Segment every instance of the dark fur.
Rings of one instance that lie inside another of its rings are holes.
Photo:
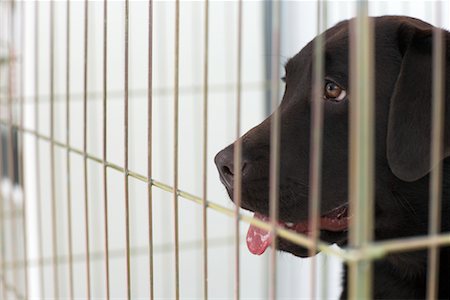
[[[430,154],[432,34],[433,26],[416,19],[404,17],[381,17],[372,19],[375,30],[375,172],[375,240],[382,240],[428,234],[428,222]],[[281,118],[280,208],[279,219],[288,222],[297,222],[307,219],[309,170],[311,90],[313,46],[312,41],[286,64],[286,90],[279,111]],[[359,100],[350,96],[342,102],[336,103],[324,100],[323,162],[321,212],[324,213],[348,201],[348,158],[349,103]],[[269,117],[242,137],[242,208],[269,215],[268,187],[270,148],[270,124],[273,117]],[[406,253],[396,253],[374,263],[374,298],[417,299],[424,298],[426,292],[427,250]],[[325,32],[326,62],[325,77],[333,80],[349,92],[349,20],[338,24]],[[450,116],[450,100],[446,92],[445,133],[443,164],[442,231],[449,231],[450,167]],[[230,196],[233,197],[233,144],[220,152],[215,159],[223,182]],[[449,299],[450,273],[450,248],[440,248],[439,298]],[[323,241],[345,245],[347,240],[347,232],[335,233],[321,230],[320,236]],[[299,256],[308,256],[305,249],[281,239],[279,243],[280,250],[287,251]],[[450,87],[450,64],[449,33],[444,32],[446,46],[446,90]],[[346,298],[347,275],[345,277],[342,298]]]

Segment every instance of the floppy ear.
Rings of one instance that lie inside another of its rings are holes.
[[[415,181],[427,175],[432,168],[430,161],[432,90],[432,49],[433,45],[432,26],[421,22],[417,24],[407,23],[401,25],[398,30],[398,45],[403,57],[398,79],[390,103],[387,138],[387,156],[389,165],[393,173],[403,181]],[[449,104],[446,100],[446,138],[444,142],[444,153],[442,159],[450,155],[450,145],[448,136],[449,126]],[[448,55],[446,55],[444,66],[447,70]],[[449,85],[448,80],[444,78],[446,91]],[[446,31],[444,33],[445,46],[447,44]]]

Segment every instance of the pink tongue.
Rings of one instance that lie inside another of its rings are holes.
[[[270,232],[250,224],[246,239],[248,248],[250,252],[256,255],[260,255],[264,253],[267,248],[271,245],[273,238]],[[348,227],[348,217],[345,216],[347,211],[345,207],[339,207],[328,214],[320,218],[319,223],[319,229],[337,232],[344,230]],[[304,234],[309,234],[309,227],[307,221],[303,221],[289,226],[284,223],[278,222],[278,225],[295,231]],[[269,217],[256,213],[255,212],[254,218],[265,222],[269,222]]]
[[[253,225],[250,225],[247,235],[246,239],[248,248],[250,252],[256,255],[260,255],[264,253],[272,241],[272,237],[271,233],[267,231],[257,227]],[[253,217],[266,222],[270,219],[268,217],[255,213]]]

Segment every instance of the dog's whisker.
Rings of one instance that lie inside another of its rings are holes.
[[[416,211],[407,198],[402,194],[397,192],[394,192],[392,193],[394,197],[402,206],[403,207],[408,210],[413,214],[415,218],[418,218],[418,215]]]

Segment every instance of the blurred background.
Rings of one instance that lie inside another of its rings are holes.
[[[32,299],[53,298],[56,284],[60,299],[76,298],[83,299],[87,296],[86,231],[89,235],[90,289],[92,298],[106,298],[104,181],[103,170],[103,78],[104,37],[103,1],[88,1],[87,70],[86,91],[84,86],[85,42],[85,1],[55,1],[53,24],[48,1],[0,1],[0,102],[2,171],[1,182],[1,299],[22,299],[26,292]],[[259,123],[271,112],[269,82],[273,71],[283,77],[283,64],[317,34],[317,1],[281,1],[281,64],[277,70],[271,70],[272,11],[274,3],[267,1],[242,1],[242,134]],[[215,154],[236,139],[236,117],[238,42],[238,1],[209,1],[207,200],[234,209],[219,179],[213,160]],[[198,196],[202,196],[204,37],[205,1],[180,1],[179,114],[179,189]],[[173,186],[173,120],[175,33],[175,1],[154,1],[152,59],[153,96],[152,179]],[[149,1],[129,1],[129,128],[129,170],[145,177],[147,172],[149,29]],[[125,1],[107,1],[107,162],[124,167]],[[208,297],[215,299],[233,299],[235,285],[234,218],[214,210],[208,210]],[[153,186],[154,292],[155,298],[170,299],[175,297],[174,227],[172,193]],[[180,298],[195,299],[203,296],[202,206],[179,197],[180,274]],[[124,174],[113,168],[107,168],[107,181],[110,298],[127,298],[126,271],[126,235]],[[133,299],[149,297],[148,206],[147,183],[129,177],[129,212],[131,295]],[[241,298],[268,299],[270,250],[261,256],[252,256],[244,243],[248,225],[241,223]],[[301,259],[279,252],[277,290],[279,299],[310,298],[310,259]],[[370,1],[370,15],[409,15],[433,23],[433,1]],[[319,254],[317,298],[338,299],[341,288],[341,263],[338,259]],[[327,27],[355,16],[355,1],[327,1]],[[85,186],[83,147],[85,123],[86,127],[87,181]],[[57,251],[57,281],[54,272],[54,246]],[[84,118],[83,103],[85,92],[87,97],[86,124]],[[54,51],[51,47],[51,29],[54,29]],[[85,195],[88,199],[88,223],[86,219]],[[442,23],[449,26],[449,18],[446,14]],[[53,99],[53,127],[51,115],[51,99]],[[53,216],[52,200],[57,204]],[[29,271],[25,282],[25,269]]]

